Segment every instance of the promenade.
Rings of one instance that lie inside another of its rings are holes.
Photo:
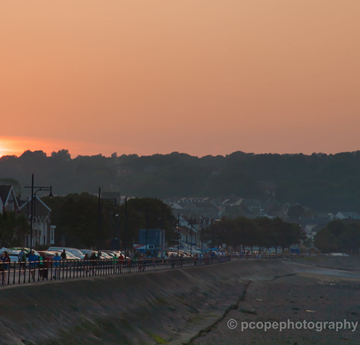
[[[196,259],[192,258],[171,258],[167,259],[151,258],[145,260],[133,261],[129,264],[127,263],[121,264],[112,260],[96,260],[92,261],[76,260],[63,260],[59,262],[58,266],[52,261],[45,261],[42,267],[38,262],[27,262],[25,266],[21,266],[20,262],[12,262],[9,264],[4,264],[0,263],[0,269],[2,281],[1,287],[12,285],[34,284],[44,281],[56,281],[70,279],[77,279],[89,277],[117,275],[130,274],[140,274],[144,272],[165,270],[178,269],[189,267],[212,265],[230,261],[232,256],[224,256],[220,257]]]

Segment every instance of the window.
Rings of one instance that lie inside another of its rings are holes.
[[[50,244],[54,244],[55,242],[55,228],[56,228],[55,226],[51,226],[50,231]]]

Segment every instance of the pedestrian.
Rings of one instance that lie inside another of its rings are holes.
[[[112,258],[113,273],[116,273],[116,271],[118,259],[115,253]]]
[[[196,253],[193,258],[194,262],[194,266],[197,266],[197,263],[198,257]]]
[[[44,253],[40,253],[40,255],[38,259],[39,261],[39,273],[40,277],[42,277],[43,279],[41,280],[44,280],[44,265],[45,258]]]
[[[170,255],[170,263],[172,268],[174,268],[175,264],[175,257],[173,253]]]
[[[180,268],[184,267],[183,266],[184,257],[182,253],[180,256],[179,262],[180,260]]]
[[[125,259],[123,254],[121,253],[119,256],[118,260],[119,266],[120,274],[123,273],[123,266]]]
[[[84,270],[86,274],[87,276],[89,272],[89,258],[88,253],[86,253],[83,259]]]
[[[128,256],[127,263],[128,273],[131,273],[131,267],[132,261],[130,256]]]
[[[66,260],[67,258],[67,256],[64,248],[63,251],[61,254],[61,260]]]
[[[19,269],[19,274],[21,273],[21,269],[25,275],[26,261],[26,252],[25,252],[23,247],[18,255]]]
[[[144,255],[141,255],[140,253],[140,257],[138,261],[139,265],[138,263],[138,272],[142,272],[144,269],[145,262]]]
[[[35,275],[36,265],[38,262],[38,256],[34,254],[34,253],[33,249],[30,253],[29,258],[29,266],[31,274],[33,281],[35,281]]]
[[[134,268],[135,266],[135,271],[136,273],[136,268],[138,265],[138,261],[136,255],[134,255],[132,260],[132,264]]]
[[[44,269],[43,274],[43,280],[46,279],[48,280],[48,271],[50,267],[51,269],[52,263],[52,257],[49,255],[45,255]]]
[[[11,260],[6,250],[1,254],[0,261],[1,259],[1,263],[0,263],[2,267],[1,266],[2,276],[2,285],[6,284],[6,273],[7,273],[9,269],[9,265],[11,261]]]
[[[53,257],[54,267],[54,274],[53,278],[56,280],[58,278],[60,278],[60,263],[62,259],[58,254],[58,252],[56,252],[54,258]]]
[[[95,252],[93,252],[90,257],[91,268],[93,276],[94,275],[96,275],[95,272],[95,270],[97,262],[97,257]]]

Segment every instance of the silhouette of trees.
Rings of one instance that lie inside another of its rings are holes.
[[[212,246],[218,246],[223,244],[227,244],[227,246],[239,247],[244,250],[244,247],[250,247],[251,249],[255,246],[269,248],[274,246],[276,247],[280,247],[284,250],[293,244],[298,244],[300,240],[306,238],[299,225],[285,222],[279,218],[272,219],[268,218],[258,218],[254,220],[248,219],[244,217],[239,217],[235,219],[228,219],[224,218],[220,221],[213,224],[204,230],[204,236],[205,240],[210,241]]]
[[[360,246],[360,224],[354,222],[346,223],[340,220],[334,220],[325,227],[318,232],[315,238],[314,242],[315,246],[323,252],[335,252],[358,253]]]
[[[176,220],[172,214],[170,207],[158,199],[152,198],[135,198],[128,201],[126,216],[125,213],[125,205],[117,205],[114,209],[114,204],[109,202],[101,201],[101,219],[100,246],[105,249],[107,240],[119,235],[121,243],[125,244],[125,215],[126,217],[126,234],[127,248],[131,248],[134,238],[135,242],[139,235],[139,229],[152,229],[157,228],[165,230],[166,241],[170,244],[177,243],[177,233],[175,232]],[[52,209],[52,222],[57,225],[56,234],[56,242],[59,246],[64,235],[65,237],[67,246],[73,246],[79,248],[88,248],[97,246],[98,231],[98,197],[87,193],[69,194],[65,197],[43,198],[44,202]]]
[[[86,192],[96,194],[97,186],[101,185],[104,190],[121,190],[122,194],[141,197],[204,196],[223,196],[236,195],[240,197],[259,198],[267,195],[265,185],[260,182],[269,181],[276,186],[275,195],[280,202],[298,203],[319,211],[342,210],[358,212],[360,208],[360,151],[333,155],[319,154],[306,155],[300,154],[293,155],[265,154],[258,155],[236,152],[226,156],[206,156],[201,158],[175,152],[168,155],[154,155],[150,156],[124,155],[105,157],[101,155],[71,157],[67,150],[61,150],[48,156],[42,151],[25,151],[20,157],[4,156],[0,158],[1,178],[10,178],[18,180],[21,186],[29,185],[31,173],[35,173],[37,181],[41,181],[45,185],[53,185],[56,195]]]
[[[1,246],[8,247],[22,245],[23,241],[25,235],[29,233],[30,228],[26,218],[23,214],[17,214],[14,212],[8,212],[6,211],[0,214],[0,238]]]

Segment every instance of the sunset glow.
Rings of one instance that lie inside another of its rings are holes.
[[[68,148],[72,156],[87,154],[136,153],[140,155],[178,151],[200,156],[226,154],[239,150],[247,152],[309,153],[316,152],[332,153],[358,150],[360,146],[358,131],[360,124],[360,20],[360,0],[337,1],[239,0],[125,1],[71,0],[55,1],[36,0],[27,2],[5,1],[0,2],[0,115],[0,154],[19,154],[28,149],[50,152]]]

